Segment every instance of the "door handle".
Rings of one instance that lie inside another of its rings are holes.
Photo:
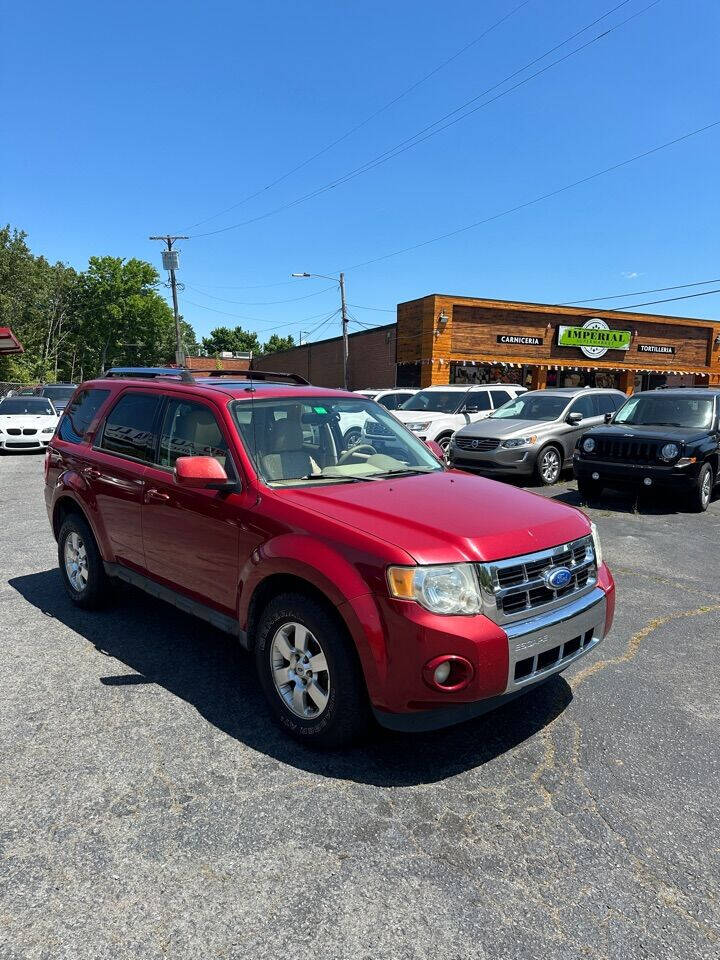
[[[101,472],[96,469],[92,467],[84,467],[81,471],[83,477],[87,479],[91,479],[95,480],[101,478]]]
[[[163,493],[155,488],[151,488],[146,491],[146,502],[154,501],[163,502],[170,501],[171,498],[169,494]]]

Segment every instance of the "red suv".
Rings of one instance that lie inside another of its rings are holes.
[[[80,386],[64,413],[46,456],[46,501],[66,590],[72,602],[84,607],[100,605],[113,578],[122,579],[234,635],[252,653],[272,713],[289,733],[307,742],[333,746],[355,738],[372,718],[393,729],[423,730],[451,724],[479,714],[535,686],[593,649],[608,632],[614,613],[614,582],[602,558],[596,529],[581,511],[510,486],[453,470],[379,404],[355,394],[311,386],[298,377],[256,372],[195,379],[187,370],[121,368]],[[345,441],[357,425],[373,441]]]

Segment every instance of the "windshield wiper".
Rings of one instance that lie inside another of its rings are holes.
[[[373,475],[377,478],[405,474],[424,474],[434,472],[441,472],[443,468],[429,467],[406,467],[404,468],[394,469]]]
[[[296,480],[326,480],[348,482],[362,482],[376,479],[377,475],[369,476],[365,475],[361,476],[352,476],[328,475],[321,473],[319,474],[312,474],[296,478],[288,478],[285,482],[292,482]]]

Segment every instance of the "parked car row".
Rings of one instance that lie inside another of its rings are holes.
[[[33,395],[17,395],[0,399],[0,450],[39,450],[47,447],[58,423],[59,415],[51,400]]]

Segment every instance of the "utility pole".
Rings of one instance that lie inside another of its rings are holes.
[[[189,239],[189,236],[173,235],[165,235],[163,236],[150,236],[149,240],[159,240],[167,244],[167,250],[162,250],[163,267],[170,273],[170,284],[172,293],[176,341],[176,362],[178,366],[183,366],[185,362],[185,356],[182,341],[177,293],[177,286],[175,272],[179,265],[178,251],[173,251],[173,243],[178,240]]]
[[[345,288],[345,280],[343,272],[339,273],[339,277],[334,277],[326,275],[314,274],[307,272],[297,272],[291,274],[291,277],[302,278],[320,278],[332,280],[339,283],[341,298],[342,331],[343,343],[343,383],[344,389],[349,390],[348,375],[348,319]]]
[[[345,390],[349,390],[348,377],[348,321],[345,288],[344,273],[340,271],[339,280],[341,299],[342,329],[343,341],[343,381]]]

